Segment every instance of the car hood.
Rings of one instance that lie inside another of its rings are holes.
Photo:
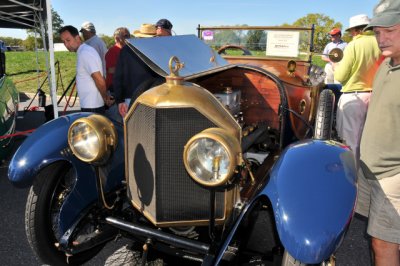
[[[128,40],[128,45],[151,69],[161,76],[165,77],[170,74],[169,61],[172,56],[176,56],[184,66],[183,68],[179,70],[179,75],[186,79],[190,79],[190,77],[197,76],[202,73],[207,74],[211,72],[217,72],[223,69],[234,67],[237,65],[230,64],[209,46],[199,39],[194,35],[181,35],[177,36],[167,36],[151,38],[133,38]]]

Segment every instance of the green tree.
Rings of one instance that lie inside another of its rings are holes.
[[[323,14],[317,13],[312,13],[305,15],[307,16],[298,19],[291,25],[301,27],[310,27],[313,25],[315,26],[314,37],[314,51],[320,53],[321,53],[328,42],[330,42],[330,38],[328,34],[331,29],[335,27],[342,28],[342,24],[340,22],[336,22],[330,17]]]
[[[249,30],[247,34],[247,40],[246,47],[251,50],[265,50],[266,42],[266,35],[265,31],[261,30]]]
[[[6,46],[22,46],[23,44],[23,40],[21,39],[9,37],[0,37],[0,40],[3,40]]]
[[[61,40],[60,36],[58,32],[63,26],[64,22],[56,11],[52,8],[51,12],[52,14],[52,22],[53,34],[54,42],[61,42]]]
[[[51,12],[52,14],[52,21],[53,33],[58,32],[59,29],[61,29],[64,23],[64,22],[56,11],[52,8]]]
[[[213,45],[215,45],[217,49],[218,48],[226,44],[235,44],[240,45],[240,38],[237,31],[223,30],[215,30],[214,32],[214,36]]]
[[[64,22],[56,11],[52,8],[51,10],[52,18],[53,40],[55,42],[61,42],[60,36],[59,36],[58,32],[61,27],[62,27]],[[37,32],[39,36],[41,36],[41,32],[40,25],[38,28],[30,29],[27,30],[28,37],[29,36],[34,36],[35,31]],[[48,45],[48,37],[47,35],[48,31],[47,27],[47,23],[45,23],[44,26],[46,33],[46,42]]]
[[[105,43],[107,48],[109,48],[115,44],[114,38],[106,35],[100,34],[99,36]]]
[[[35,42],[35,37],[33,36],[28,36],[22,43],[22,44],[25,48],[25,50],[32,51],[34,51],[36,46],[38,49],[42,49],[43,47],[42,39],[40,38],[36,38],[36,45]]]

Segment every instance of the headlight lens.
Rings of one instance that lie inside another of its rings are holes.
[[[111,121],[100,115],[91,115],[91,116],[78,119],[69,127],[68,138],[69,145],[75,155],[81,160],[86,162],[102,164],[108,160],[111,153],[116,148],[117,140],[116,136],[117,136],[115,128]]]
[[[191,138],[185,147],[184,154],[184,160],[186,168],[189,174],[194,180],[202,185],[212,187],[222,185],[226,183],[232,177],[237,160],[239,143],[231,136],[223,133],[221,129],[213,128],[204,131]]]
[[[76,123],[74,127],[71,127],[70,134],[71,145],[73,146],[73,150],[82,157],[89,161],[90,161],[97,157],[99,150],[100,144],[100,140],[95,131],[95,130],[86,123],[82,122],[78,122],[80,123]]]

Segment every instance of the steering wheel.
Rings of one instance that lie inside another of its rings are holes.
[[[231,49],[235,50],[239,50],[243,51],[243,54],[241,55],[252,55],[250,51],[245,48],[245,47],[237,45],[225,45],[221,47],[217,52],[219,54],[225,54],[226,56],[226,50]]]

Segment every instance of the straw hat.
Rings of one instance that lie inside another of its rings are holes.
[[[144,38],[152,37],[156,36],[156,29],[155,25],[151,24],[142,24],[139,30],[135,30],[133,33],[133,34],[135,37]]]

